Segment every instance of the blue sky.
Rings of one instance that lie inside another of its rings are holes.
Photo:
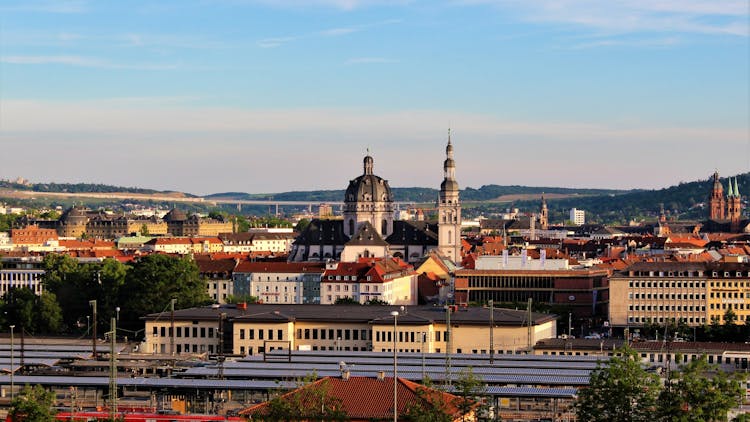
[[[0,178],[24,177],[37,182],[95,182],[202,193],[230,191],[258,192],[342,188],[362,171],[360,162],[368,146],[375,159],[375,171],[395,186],[439,187],[448,126],[453,130],[459,185],[477,188],[484,184],[619,188],[657,188],[708,177],[716,168],[724,176],[750,171],[749,1],[745,0],[431,0],[183,0],[167,1],[5,0],[0,3],[0,141],[3,153]]]

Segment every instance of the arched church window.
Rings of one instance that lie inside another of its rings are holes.
[[[448,243],[452,244],[453,242],[453,234],[451,230],[449,230],[448,233]]]
[[[388,223],[386,219],[383,219],[382,222],[382,227],[381,232],[384,236],[388,231]]]
[[[348,223],[349,223],[349,229],[348,231],[350,235],[353,235],[354,233],[354,220],[352,219],[350,219]]]

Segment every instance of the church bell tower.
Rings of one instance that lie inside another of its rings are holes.
[[[460,263],[461,259],[461,208],[459,200],[459,186],[455,179],[455,164],[450,129],[448,135],[448,142],[446,148],[446,158],[444,162],[444,179],[441,185],[438,207],[438,248],[439,252],[456,263]]]

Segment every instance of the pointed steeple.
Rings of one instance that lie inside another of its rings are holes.
[[[735,196],[739,197],[741,196],[739,191],[738,186],[737,178],[735,176],[734,185],[734,190]]]

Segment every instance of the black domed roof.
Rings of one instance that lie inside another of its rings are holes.
[[[449,179],[445,179],[441,184],[441,190],[446,191],[458,191],[459,189],[458,183],[454,180]]]
[[[344,202],[374,202],[378,201],[393,202],[392,194],[387,180],[381,178],[373,173],[373,161],[372,157],[368,155],[363,159],[364,169],[364,174],[350,181],[346,190]]]
[[[345,202],[372,202],[379,201],[392,202],[392,196],[391,190],[387,181],[375,175],[370,174],[360,176],[350,182],[346,190],[345,198]]]
[[[86,209],[80,206],[74,206],[64,212],[60,219],[62,221],[69,223],[84,221],[85,222],[88,218],[87,214]]]
[[[185,221],[189,218],[188,217],[185,212],[176,208],[174,208],[163,217],[163,220],[169,222],[174,222]]]

